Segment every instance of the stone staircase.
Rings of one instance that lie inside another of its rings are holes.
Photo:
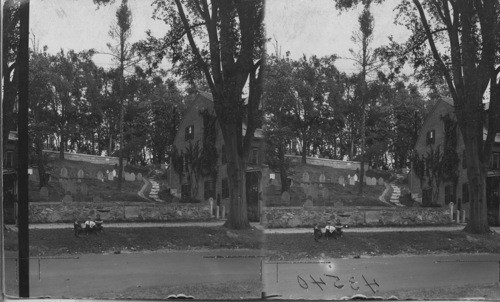
[[[393,183],[389,184],[392,188],[392,194],[390,198],[390,202],[395,205],[398,206],[404,206],[404,205],[400,203],[399,199],[401,195],[401,188],[397,185]],[[399,174],[398,177],[399,178],[400,178]]]

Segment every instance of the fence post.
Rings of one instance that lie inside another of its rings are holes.
[[[222,206],[222,219],[226,218],[225,217],[225,206]]]
[[[466,218],[466,211],[464,210],[462,210],[462,222],[465,223],[466,221],[465,222]]]
[[[454,206],[453,202],[450,202],[449,206],[450,208],[450,217],[453,222],[454,220],[454,213],[453,209],[454,211]]]
[[[219,206],[217,206],[216,209],[216,218],[218,221],[219,217]]]
[[[460,210],[456,210],[456,216],[457,214],[456,221],[458,223],[462,222],[461,221],[460,216],[460,213],[461,215]]]
[[[215,216],[213,214],[213,198],[211,197],[209,199],[210,211],[210,215],[211,217]]]

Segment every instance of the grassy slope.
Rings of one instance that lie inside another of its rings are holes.
[[[291,177],[295,182],[300,182],[302,178],[302,173],[307,172],[310,176],[311,183],[319,182],[319,176],[323,173],[326,177],[326,183],[322,184],[329,189],[329,199],[314,201],[318,205],[332,205],[339,202],[346,206],[387,206],[387,204],[380,202],[378,198],[385,191],[385,186],[364,186],[364,197],[358,196],[358,186],[351,186],[347,184],[345,187],[338,184],[338,178],[343,175],[346,180],[348,175],[353,176],[356,171],[344,169],[337,169],[330,167],[305,164],[297,164],[292,167],[294,172]],[[291,198],[289,206],[301,206],[307,197],[300,188],[291,188]],[[271,206],[276,205],[281,205],[280,195],[278,191],[274,194],[269,194],[265,196],[267,205]],[[374,177],[378,177],[383,176],[387,179],[389,177],[381,172],[370,171],[367,171],[367,176]]]
[[[65,193],[59,181],[59,177],[62,166],[67,168],[69,177],[76,179],[78,171],[81,169],[85,172],[84,181],[88,187],[88,192],[92,192],[93,196],[100,196],[105,201],[145,201],[141,198],[136,194],[143,186],[143,181],[127,182],[123,181],[122,192],[117,191],[118,184],[117,180],[111,181],[106,180],[103,182],[97,180],[97,175],[100,170],[105,175],[106,170],[111,171],[114,169],[114,165],[96,164],[78,161],[56,159],[50,160],[47,166],[47,172],[51,174],[53,180],[48,184],[49,194],[49,201],[60,201]],[[38,195],[38,183],[30,182],[30,200],[36,202],[41,200]],[[137,168],[130,166],[126,166],[124,171],[137,173],[141,171],[143,175],[147,175],[147,170]],[[92,201],[91,196],[86,196],[83,201]]]

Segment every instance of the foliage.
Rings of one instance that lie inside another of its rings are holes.
[[[229,190],[231,202],[227,224],[231,228],[249,228],[246,206],[246,189],[243,185],[246,171],[246,161],[254,134],[260,119],[259,107],[262,90],[261,79],[264,51],[264,29],[263,25],[264,5],[263,0],[251,1],[231,1],[156,0],[153,4],[155,8],[155,18],[165,21],[168,28],[167,34],[159,40],[149,34],[148,38],[137,46],[145,54],[155,53],[154,57],[150,57],[150,65],[158,64],[167,54],[172,60],[173,66],[178,75],[193,82],[202,74],[213,97],[215,110],[228,152],[228,160]],[[243,102],[243,88],[248,86],[248,98]],[[247,128],[243,135],[244,123]]]

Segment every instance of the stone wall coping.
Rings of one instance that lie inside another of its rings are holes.
[[[105,207],[106,206],[143,206],[147,207],[164,206],[175,206],[198,207],[204,207],[208,205],[208,202],[194,203],[175,203],[153,202],[122,202],[118,201],[114,202],[110,201],[111,202],[74,202],[70,203],[54,202],[30,202],[29,205],[37,206],[45,206],[62,205],[79,206],[77,205],[86,206],[92,206],[96,207],[101,206]]]
[[[434,207],[385,207],[377,206],[367,207],[369,206],[363,207],[352,207],[344,206],[340,207],[330,206],[324,206],[304,207],[300,206],[280,207],[269,207],[263,206],[262,209],[264,211],[269,210],[267,211],[278,210],[312,210],[329,209],[343,211],[351,211],[355,210],[362,211],[396,211],[419,210],[425,210],[425,209],[433,211],[448,211],[448,207],[442,207],[438,208]]]

